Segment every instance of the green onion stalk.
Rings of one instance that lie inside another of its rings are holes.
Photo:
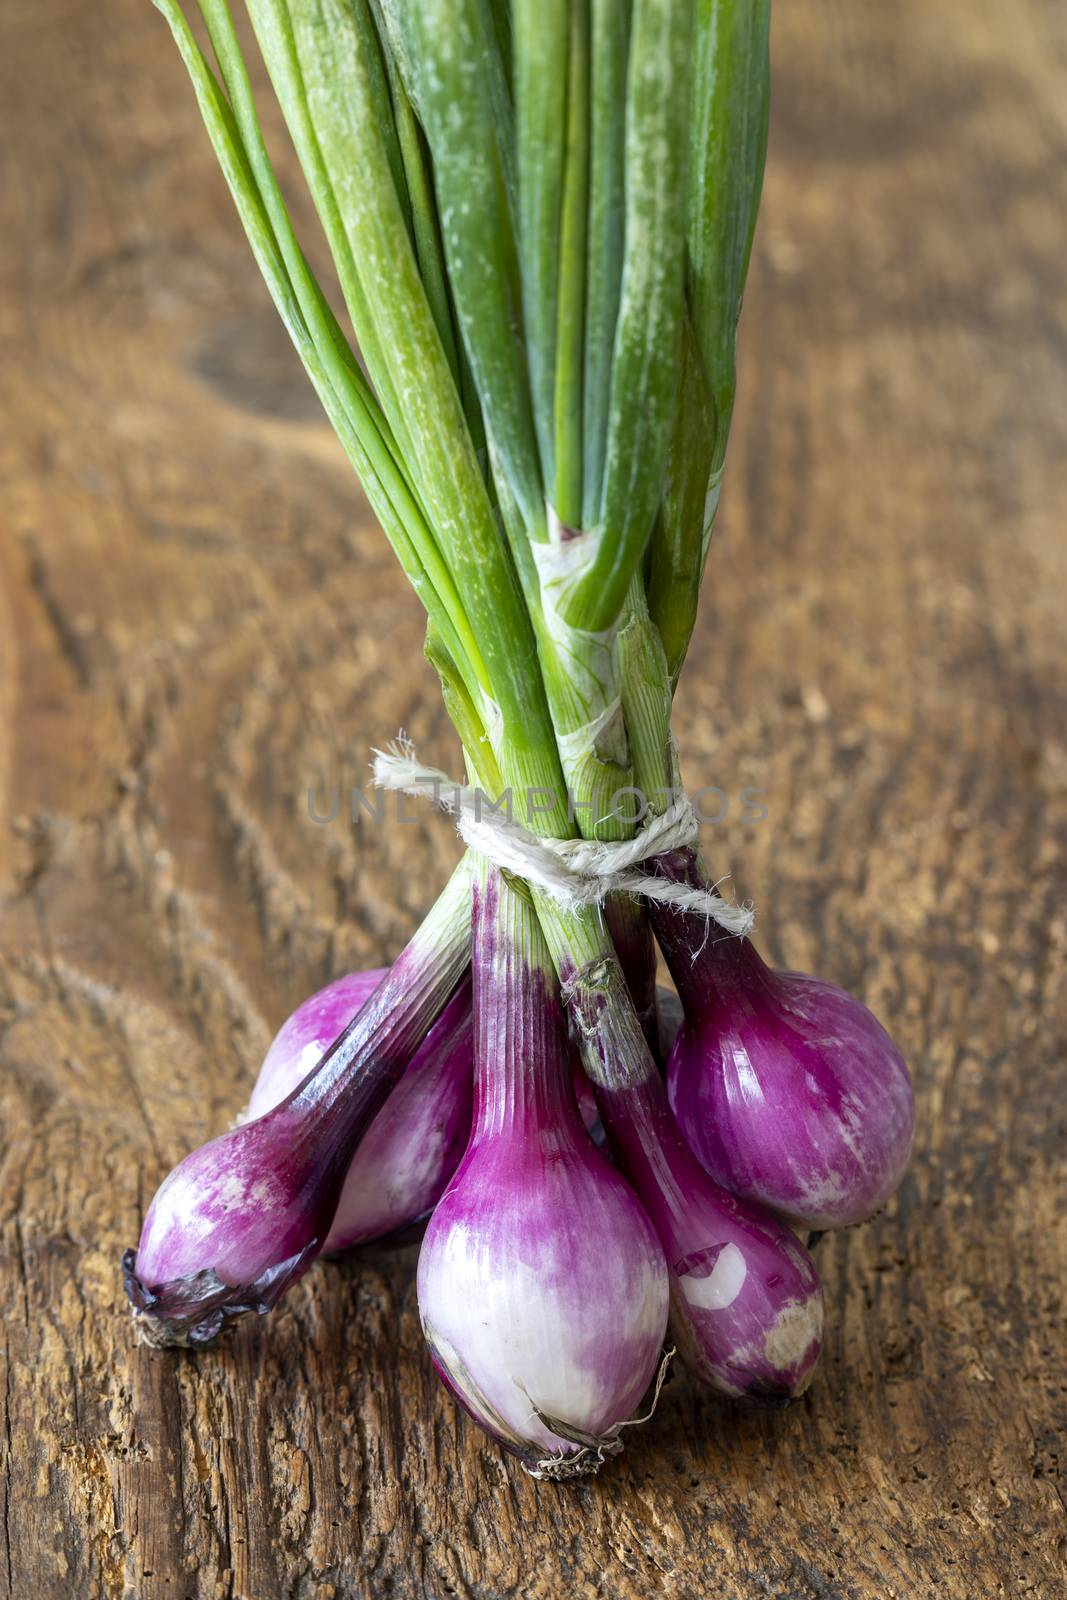
[[[463,750],[467,787],[509,813],[520,854],[506,854],[500,828],[461,828],[471,848],[456,876],[379,991],[330,1038],[325,1003],[285,1024],[306,1054],[282,1062],[292,1094],[215,1146],[214,1205],[199,1207],[195,1249],[165,1205],[170,1183],[189,1215],[189,1184],[167,1179],[126,1268],[136,1306],[153,1312],[156,1343],[176,1305],[184,1343],[209,1338],[247,1309],[267,1310],[319,1252],[338,1205],[359,1206],[345,1173],[362,1142],[390,1152],[398,1224],[405,1223],[403,1128],[379,1124],[414,1079],[473,1121],[466,1155],[441,1170],[420,1272],[420,1299],[435,1364],[463,1405],[537,1476],[571,1477],[615,1454],[635,1403],[656,1372],[670,1301],[671,1337],[700,1376],[734,1396],[792,1398],[818,1356],[817,1279],[791,1230],[693,1156],[668,1105],[656,1024],[654,927],[673,967],[725,940],[680,795],[670,708],[693,628],[719,497],[735,394],[735,338],[759,201],[767,137],[769,0],[245,0],[248,20],[333,259],[331,282],[319,284],[298,241],[263,134],[243,49],[227,0],[196,0],[198,30],[176,0],[154,0],[169,24],[256,262],[331,424],[426,615],[426,649]],[[284,1188],[286,1258],[233,1246],[236,1211],[284,1140],[308,1154],[319,1138],[332,1152],[299,1227],[296,1177]],[[560,1268],[553,1251],[588,1275],[561,1298],[537,1273]],[[585,1206],[601,1218],[599,1252],[585,1252],[574,1230]],[[641,882],[595,873],[629,847]],[[793,1286],[785,1300],[744,1285],[760,1273]],[[481,1282],[489,1311],[473,1331],[464,1308]],[[448,1011],[450,1049],[433,1054],[434,1019]],[[561,886],[551,865],[582,859],[586,864]],[[663,849],[644,848],[650,819],[664,824]],[[418,1194],[434,1189],[422,1149]],[[183,1269],[166,1277],[171,1235]],[[602,1138],[606,1126],[614,1167],[589,1138]],[[550,1148],[569,1177],[546,1174]],[[583,1379],[581,1350],[602,1352]],[[483,1204],[488,1172],[499,1202]]]

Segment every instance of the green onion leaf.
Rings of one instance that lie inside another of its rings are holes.
[[[631,0],[591,0],[591,30],[589,201],[587,240],[585,338],[583,401],[584,427],[583,504],[581,526],[594,527],[601,502],[611,386],[612,359],[621,285],[625,234],[625,131],[627,66],[631,12]]]
[[[584,312],[586,265],[589,138],[589,0],[571,0],[566,119],[566,137],[560,224],[558,314],[554,392],[554,463],[551,496],[556,515],[564,525],[578,525],[582,515]]]
[[[677,376],[684,297],[686,125],[691,49],[691,0],[635,0],[629,56],[625,156],[625,238],[620,300],[614,340],[603,488],[596,526],[598,543],[594,559],[560,604],[563,617],[573,626],[598,631],[616,622],[630,581],[642,558],[662,493],[670,436],[677,400]]]
[[[543,520],[543,494],[520,327],[514,234],[506,152],[511,120],[501,124],[501,104],[508,95],[489,14],[477,0],[413,0],[404,28],[431,154],[451,290],[494,458],[499,461],[528,528]]]
[[[689,291],[695,330],[717,412],[714,470],[722,470],[735,390],[735,337],[759,204],[766,150],[769,107],[769,44],[770,0],[696,0],[696,35],[688,217]]]

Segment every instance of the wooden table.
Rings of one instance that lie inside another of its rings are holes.
[[[689,782],[725,788],[732,806],[707,849],[758,907],[769,954],[849,985],[887,1019],[913,1065],[921,1107],[915,1162],[898,1200],[875,1223],[820,1246],[830,1324],[823,1370],[806,1400],[784,1416],[736,1414],[678,1376],[654,1420],[598,1480],[561,1488],[528,1481],[458,1414],[432,1375],[418,1332],[412,1249],[317,1267],[277,1314],[200,1357],[134,1348],[116,1266],[161,1175],[240,1106],[273,1028],[299,999],[333,975],[396,951],[443,880],[457,844],[443,821],[354,829],[308,819],[308,786],[364,782],[367,747],[405,725],[432,760],[456,759],[421,646],[419,615],[272,318],[161,20],[146,1],[9,0],[0,80],[7,133],[3,189],[0,678],[2,1039],[3,1591],[22,1600],[83,1596],[670,1597],[740,1600],[970,1600],[1064,1593],[1064,1079],[1061,1059],[1066,887],[1054,851],[1067,777],[1062,686],[1067,418],[1065,15],[1049,2],[787,0],[775,20],[776,97],[766,198],[744,330],[740,409],[706,605],[678,708]],[[766,789],[767,821],[741,821],[742,787]]]

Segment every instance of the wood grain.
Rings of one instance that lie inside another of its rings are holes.
[[[434,1380],[419,1338],[411,1250],[318,1267],[275,1317],[200,1358],[134,1348],[115,1267],[161,1174],[241,1103],[271,1031],[304,993],[353,965],[384,961],[406,938],[456,853],[444,823],[352,828],[309,821],[307,786],[362,782],[367,747],[404,724],[434,760],[454,758],[411,599],[272,319],[161,20],[145,1],[8,0],[0,81],[3,118],[1,613],[0,1043],[4,1056],[0,1285],[5,1334],[1,1590],[10,1596],[267,1597],[724,1597],[728,1600],[964,1600],[1064,1594],[1065,954],[1062,508],[1067,490],[1065,14],[1042,0],[902,0],[894,7],[788,0],[775,20],[775,109],[767,192],[745,322],[740,411],[705,610],[678,708],[690,784],[720,784],[735,802],[707,846],[759,907],[769,954],[848,984],[886,1017],[914,1066],[921,1116],[915,1162],[899,1198],[877,1222],[821,1246],[831,1331],[823,1370],[808,1398],[784,1417],[741,1416],[677,1377],[654,1421],[598,1481],[562,1488],[526,1481],[462,1418]],[[743,786],[766,790],[767,821],[741,823]]]

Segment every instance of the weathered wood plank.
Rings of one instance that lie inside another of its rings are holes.
[[[821,1247],[831,1328],[824,1370],[804,1403],[783,1417],[737,1415],[678,1376],[654,1421],[600,1480],[559,1490],[512,1474],[438,1388],[420,1344],[409,1251],[318,1267],[273,1319],[199,1359],[133,1348],[114,1266],[162,1172],[238,1106],[273,1026],[326,977],[395,952],[456,855],[443,823],[353,830],[308,820],[307,785],[361,782],[366,747],[403,723],[435,759],[452,753],[411,600],[273,323],[161,21],[145,0],[116,0],[107,13],[66,0],[11,0],[0,80],[7,129],[0,287],[3,501],[0,511],[0,795],[12,828],[0,835],[0,1047],[3,1051],[0,1298],[4,1313],[1,1590],[11,1596],[554,1596],[911,1599],[1061,1594],[1066,1550],[1062,1483],[1064,1218],[1064,751],[1061,510],[1067,485],[1067,315],[1062,15],[1045,4],[864,7],[793,0],[776,17],[776,105],[767,193],[745,326],[740,412],[706,610],[679,703],[689,781],[722,785],[736,804],[708,845],[761,908],[770,954],[849,984],[889,1019],[915,1068],[922,1116],[914,1167],[897,1202],[874,1224]],[[735,799],[746,785],[765,789],[768,820],[742,826]]]

